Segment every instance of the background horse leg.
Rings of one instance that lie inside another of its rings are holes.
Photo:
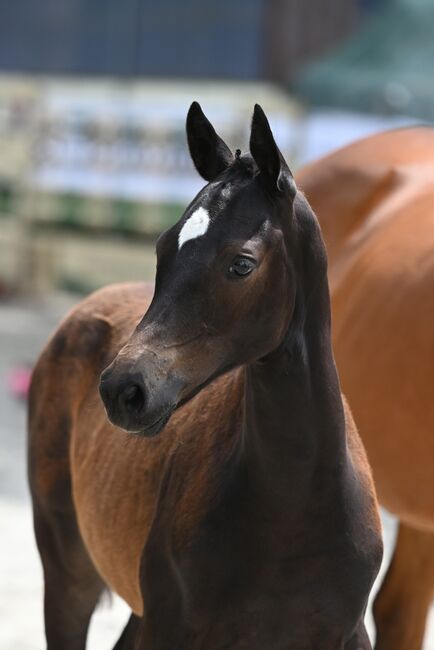
[[[434,591],[434,534],[413,529],[401,523],[399,528],[396,546],[390,567],[374,603],[374,615],[377,631],[375,650],[420,650],[422,647],[427,616]]]

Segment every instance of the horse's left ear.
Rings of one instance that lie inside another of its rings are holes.
[[[250,152],[257,165],[262,176],[270,189],[282,192],[288,192],[291,197],[295,196],[297,190],[295,182],[291,172],[279,149],[276,144],[267,118],[263,110],[260,105],[256,104],[254,110],[252,121],[250,141]]]
[[[187,136],[190,153],[195,166],[200,175],[207,181],[212,181],[232,163],[234,159],[232,153],[228,147],[218,135],[212,125],[203,112],[198,102],[193,102],[188,112],[186,124]]]

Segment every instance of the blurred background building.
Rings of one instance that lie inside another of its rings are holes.
[[[198,99],[231,146],[246,146],[250,116],[255,100],[261,102],[269,115],[278,141],[293,166],[373,130],[419,118],[434,119],[434,104],[430,85],[425,83],[434,54],[434,9],[428,0],[241,0],[235,3],[225,0],[122,0],[44,0],[38,3],[0,0],[0,135],[2,146],[0,161],[0,286],[4,290],[43,294],[47,289],[56,288],[84,292],[116,279],[153,276],[152,241],[156,233],[174,221],[201,184],[188,157],[184,133],[185,114],[192,99]],[[131,239],[126,247],[117,245],[119,236]],[[128,265],[124,264],[124,250],[128,249]]]

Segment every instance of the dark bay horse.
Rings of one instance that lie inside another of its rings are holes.
[[[391,565],[374,604],[377,635],[376,650],[421,650],[427,615],[434,593],[434,206],[434,128],[414,127],[378,134],[352,144],[308,166],[300,172],[298,179],[320,220],[330,257],[329,273],[333,313],[333,341],[339,373],[371,462],[380,502],[400,519],[398,538]]]
[[[332,352],[326,254],[317,220],[281,156],[261,107],[254,107],[249,154],[231,153],[195,102],[187,117],[187,133],[192,160],[207,183],[175,225],[161,235],[157,244],[157,272],[154,296],[144,284],[111,286],[87,298],[64,320],[42,354],[32,377],[29,414],[29,473],[34,509],[34,526],[45,577],[45,626],[49,650],[83,650],[89,621],[104,586],[124,597],[134,613],[115,648],[153,650],[367,650],[370,646],[363,620],[367,599],[382,558],[381,530],[370,470],[347,404],[342,397]]]

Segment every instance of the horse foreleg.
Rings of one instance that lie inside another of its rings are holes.
[[[377,631],[375,650],[420,650],[422,647],[427,616],[434,589],[434,534],[410,528],[400,523],[396,546],[390,567],[374,603],[374,615]]]
[[[133,650],[136,646],[137,634],[141,619],[132,613],[128,622],[116,644],[112,650]]]
[[[345,646],[345,650],[372,650],[372,646],[363,621],[358,627],[357,631],[351,639]]]

